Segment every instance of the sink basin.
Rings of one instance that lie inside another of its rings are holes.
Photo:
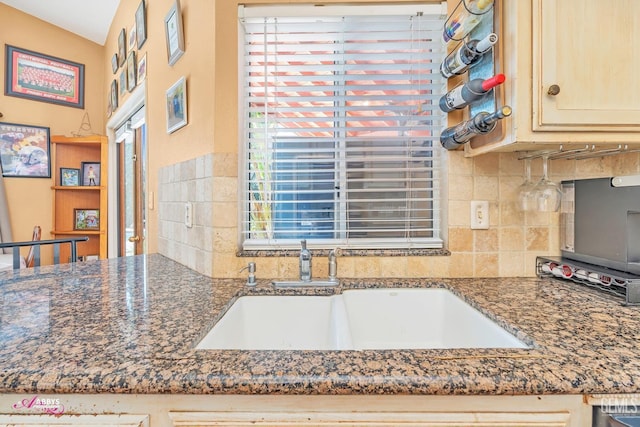
[[[449,291],[441,288],[399,289],[380,289],[346,290],[341,295],[325,296],[243,296],[238,298],[198,345],[196,349],[295,350],[435,349],[458,348],[528,348],[525,344],[477,310]]]

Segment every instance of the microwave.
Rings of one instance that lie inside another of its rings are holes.
[[[640,175],[562,181],[561,186],[563,194],[560,215],[560,249],[564,258],[596,265],[633,274],[640,274]]]

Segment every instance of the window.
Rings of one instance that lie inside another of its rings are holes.
[[[446,125],[446,118],[437,105],[446,83],[439,73],[439,66],[445,55],[442,28],[446,14],[446,4],[361,6],[307,6],[297,5],[240,8],[240,26],[244,50],[241,81],[243,95],[241,104],[244,169],[242,212],[242,243],[244,249],[258,249],[299,247],[299,239],[308,239],[316,247],[387,248],[441,248],[439,131]]]

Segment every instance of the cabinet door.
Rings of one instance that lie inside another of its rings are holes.
[[[533,130],[573,130],[640,131],[640,78],[638,74],[640,67],[640,0],[603,1],[599,0],[534,0],[533,5],[533,102]],[[560,89],[557,94],[553,94],[553,85]]]
[[[174,427],[212,427],[216,426],[237,427],[257,426],[266,427],[347,427],[459,427],[490,426],[513,427],[529,426],[534,427],[567,427],[573,425],[570,412],[448,412],[369,412],[365,413],[351,412],[291,412],[287,413],[277,412],[249,412],[168,412]]]

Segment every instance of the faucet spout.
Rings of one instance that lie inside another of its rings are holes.
[[[329,252],[328,261],[328,270],[329,274],[328,281],[331,282],[337,282],[337,257],[336,250],[332,250]]]
[[[307,248],[306,244],[306,240],[301,240],[301,250],[299,256],[299,266],[300,280],[304,282],[310,282],[312,279],[312,257],[311,253]]]

